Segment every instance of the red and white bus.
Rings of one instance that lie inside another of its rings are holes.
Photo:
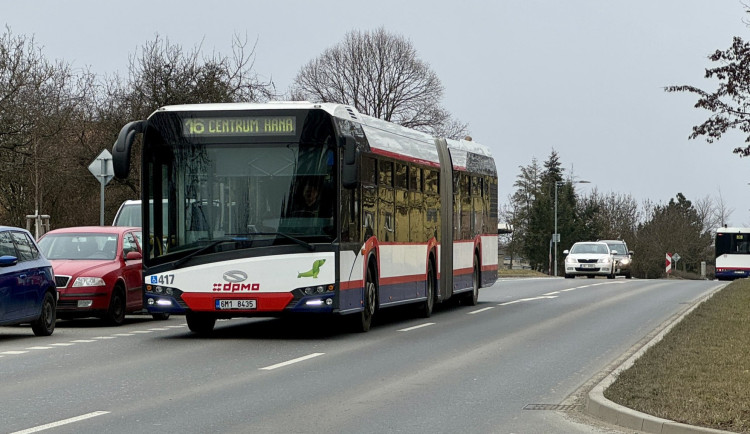
[[[141,207],[146,251],[144,255],[145,303],[150,313],[185,314],[189,328],[196,333],[210,333],[219,318],[315,313],[349,315],[357,330],[367,331],[379,309],[412,303],[419,306],[424,317],[430,315],[434,305],[456,296],[475,305],[480,287],[492,286],[497,278],[497,173],[489,148],[473,142],[441,139],[362,114],[349,105],[282,102],[260,104],[209,104],[170,106],[158,109],[146,120],[132,122],[124,126],[112,150],[116,178],[128,177],[132,145],[137,135],[142,135],[141,155],[142,203],[161,204]]]
[[[718,280],[731,280],[750,277],[750,228],[736,227],[721,227],[716,230],[715,243],[715,275]]]

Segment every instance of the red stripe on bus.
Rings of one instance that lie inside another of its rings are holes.
[[[280,311],[284,310],[293,298],[293,294],[289,293],[223,293],[219,294],[211,293],[183,293],[182,298],[189,308],[195,311],[216,311],[215,306],[216,299],[253,299],[257,300],[257,308],[249,312],[259,312]]]
[[[426,274],[419,274],[417,275],[411,275],[388,277],[381,277],[379,281],[380,285],[391,285],[416,282],[421,282],[426,281]]]
[[[382,149],[378,148],[371,148],[371,152],[384,156],[398,160],[407,161],[413,163],[431,166],[437,168],[441,167],[440,166],[439,162],[435,162],[415,157],[413,157]]]
[[[362,280],[356,280],[354,281],[344,281],[340,282],[339,287],[341,290],[360,289],[364,287],[364,281]]]

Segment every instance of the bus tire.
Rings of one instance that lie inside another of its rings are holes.
[[[468,305],[472,306],[476,306],[478,302],[478,297],[481,284],[481,277],[479,265],[479,259],[478,255],[474,255],[474,265],[472,275],[472,290],[464,295],[463,302]]]
[[[434,265],[432,260],[429,261],[428,269],[425,291],[426,299],[420,305],[419,309],[422,317],[426,318],[430,317],[433,311],[435,300],[436,290]]]
[[[206,335],[211,334],[214,328],[216,319],[213,315],[193,312],[186,312],[186,321],[189,329],[193,332],[200,335]]]
[[[371,264],[367,269],[366,277],[363,290],[363,309],[357,317],[355,327],[358,332],[366,332],[370,329],[377,305],[377,284],[374,270]]]

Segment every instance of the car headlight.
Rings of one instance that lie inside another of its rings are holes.
[[[625,258],[620,261],[620,263],[623,265],[627,265],[632,261],[629,258]]]
[[[612,258],[608,256],[606,257],[600,258],[598,262],[607,264],[612,262]]]
[[[72,287],[80,287],[101,286],[105,286],[105,283],[103,279],[99,277],[78,277],[75,281]]]

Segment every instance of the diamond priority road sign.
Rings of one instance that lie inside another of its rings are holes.
[[[104,186],[114,177],[112,154],[105,148],[88,167],[89,171],[99,180],[101,186],[100,191],[101,200],[100,201],[100,225],[104,226]]]

